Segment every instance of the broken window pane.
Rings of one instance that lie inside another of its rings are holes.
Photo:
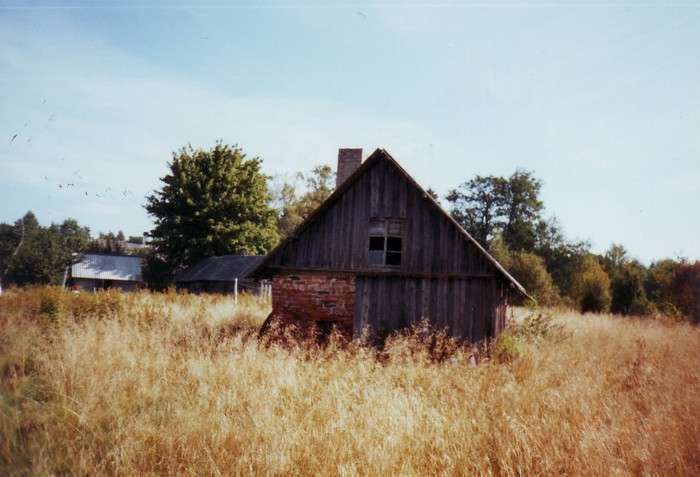
[[[402,249],[402,238],[400,237],[388,237],[387,240],[387,244],[386,249],[389,251],[399,251],[399,253]]]
[[[395,219],[383,219],[376,218],[370,219],[369,230],[369,241],[368,264],[373,265],[397,266],[401,264],[402,260],[403,242],[403,220]]]
[[[396,252],[388,251],[386,254],[386,265],[400,265],[401,263],[401,254],[400,252]]]
[[[385,239],[383,236],[371,236],[370,238],[369,249],[371,251],[384,251]]]

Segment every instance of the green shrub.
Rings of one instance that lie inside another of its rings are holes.
[[[539,341],[545,339],[561,339],[563,336],[563,326],[553,322],[554,317],[550,312],[539,310],[535,310],[527,315],[520,323],[514,323],[510,325],[509,329],[515,336],[523,338],[530,341]]]
[[[520,357],[524,354],[524,349],[522,343],[512,330],[506,330],[498,336],[493,345],[490,354],[491,358],[501,363],[510,362]]]

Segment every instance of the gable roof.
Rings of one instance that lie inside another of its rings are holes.
[[[92,254],[84,254],[82,260],[71,267],[71,274],[72,278],[92,279],[125,281],[135,281],[139,282],[143,280],[141,266],[140,258],[132,256]]]
[[[229,281],[233,282],[236,278],[241,279],[245,277],[251,269],[259,263],[265,256],[259,255],[248,256],[240,255],[226,255],[206,258],[183,271],[175,277],[173,281],[177,283],[200,281]]]
[[[255,268],[251,270],[250,275],[258,277],[264,274],[269,264],[288,247],[289,247],[296,237],[315,222],[333,205],[338,202],[344,193],[370,168],[379,161],[386,161],[396,168],[409,184],[415,188],[426,200],[427,204],[450,222],[462,237],[482,254],[488,262],[492,264],[496,271],[509,285],[513,289],[528,297],[526,290],[465,230],[461,226],[456,220],[441,207],[439,203],[428,194],[398,163],[386,150],[378,148],[366,159],[350,177],[333,192],[329,198],[325,201],[300,224],[295,231],[286,238],[262,260]]]

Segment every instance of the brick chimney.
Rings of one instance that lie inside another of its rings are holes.
[[[336,183],[336,189],[355,172],[362,163],[362,148],[340,148],[338,154],[338,159]]]

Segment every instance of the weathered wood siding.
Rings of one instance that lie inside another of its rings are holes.
[[[288,319],[304,322],[338,322],[352,329],[354,335],[359,336],[366,330],[377,332],[400,329],[426,317],[436,329],[445,329],[453,336],[473,342],[496,336],[504,329],[506,320],[507,274],[451,220],[391,158],[378,152],[326,203],[287,241],[272,253],[264,264],[267,275],[273,277],[273,312]],[[390,223],[401,230],[401,265],[369,265],[370,223],[381,223],[385,218],[388,232]],[[350,288],[340,290],[342,296],[332,299],[332,283],[347,283]],[[331,288],[318,288],[309,276],[317,276],[319,283],[329,283]],[[347,312],[341,318],[339,310]],[[292,276],[299,278],[293,284]]]
[[[491,276],[495,274],[495,268],[482,252],[462,235],[451,221],[446,217],[397,169],[387,161],[378,161],[370,168],[317,220],[312,223],[296,237],[296,243],[282,251],[269,265],[303,269],[316,269],[370,271],[376,272],[378,267],[368,267],[369,222],[371,218],[404,219],[402,266],[387,269],[399,273],[445,274],[464,276]]]
[[[366,330],[373,332],[380,332],[402,328],[426,318],[437,330],[446,329],[451,336],[473,342],[486,338],[494,337],[504,329],[506,318],[506,290],[501,282],[490,279],[435,279],[385,276],[361,276],[356,279],[354,334],[359,337]]]

